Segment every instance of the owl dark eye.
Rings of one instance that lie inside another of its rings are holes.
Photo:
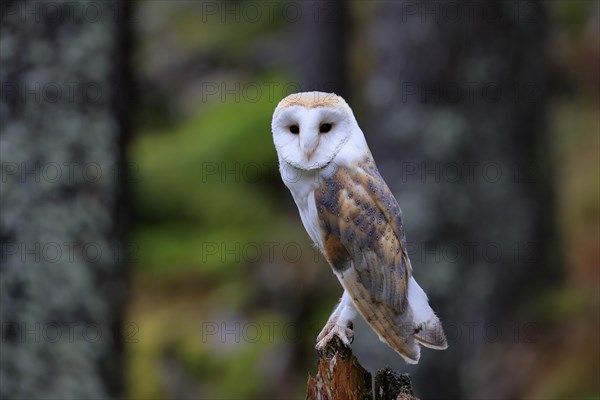
[[[292,134],[299,134],[300,130],[298,125],[291,125],[289,129]]]
[[[326,133],[330,131],[332,127],[332,125],[328,123],[327,123],[320,125],[320,132],[322,133]]]

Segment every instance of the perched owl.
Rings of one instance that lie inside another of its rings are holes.
[[[435,349],[447,349],[447,343],[439,320],[429,305],[427,296],[412,276],[412,268],[407,254],[404,230],[399,205],[379,173],[365,139],[349,106],[342,98],[334,94],[318,92],[292,94],[280,102],[274,112],[272,123],[273,140],[278,154],[282,179],[294,198],[306,231],[327,260],[344,289],[341,299],[317,339],[316,350],[322,350],[335,334],[348,346],[353,340],[352,321],[358,310],[383,342],[400,354],[407,363],[417,363],[420,356],[420,345]]]

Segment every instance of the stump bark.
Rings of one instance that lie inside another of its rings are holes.
[[[308,376],[306,400],[373,400],[417,400],[413,393],[409,375],[397,373],[388,367],[378,370],[373,381],[371,374],[361,366],[349,347],[346,346],[335,336],[320,356],[316,377]]]

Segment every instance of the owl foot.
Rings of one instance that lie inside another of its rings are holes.
[[[316,347],[317,352],[322,353],[325,348],[333,338],[335,335],[339,338],[343,344],[349,347],[354,339],[353,324],[349,320],[347,324],[333,323],[327,323],[317,338],[317,342]]]

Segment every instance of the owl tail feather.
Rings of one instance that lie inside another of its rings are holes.
[[[413,330],[412,316],[408,312],[401,315],[396,314],[389,307],[382,307],[381,303],[369,301],[371,294],[363,285],[359,283],[357,274],[355,270],[352,270],[342,276],[338,276],[345,289],[351,296],[354,304],[357,310],[367,322],[378,336],[381,341],[385,343],[393,349],[409,364],[416,364],[420,357],[420,347],[415,337],[412,336]]]
[[[389,326],[376,328],[377,323],[372,324],[376,331],[380,335],[380,339],[392,347],[407,363],[412,364],[417,363],[420,357],[420,345],[433,349],[440,350],[446,349],[448,345],[442,327],[441,323],[431,307],[429,305],[427,296],[412,276],[410,278],[407,289],[407,299],[410,310],[402,315],[395,317],[393,323],[395,334],[390,335]]]
[[[427,296],[411,276],[408,284],[407,297],[409,307],[401,315],[389,307],[383,306],[381,302],[371,301],[372,293],[361,284],[355,269],[351,269],[342,275],[337,275],[343,287],[350,295],[357,310],[365,319],[381,340],[393,349],[409,364],[417,364],[420,357],[420,345],[436,349],[445,349],[447,345],[440,323],[428,303]],[[434,327],[439,327],[437,334],[431,335],[435,331]]]
[[[413,336],[418,343],[424,346],[432,349],[441,350],[446,349],[448,346],[441,323],[428,303],[428,299],[425,293],[412,276],[408,285],[408,302],[411,308],[413,316],[414,328]]]
[[[398,315],[388,314],[380,314],[377,318],[368,322],[379,337],[380,340],[385,343],[397,352],[404,360],[407,364],[417,364],[420,358],[420,347],[417,338],[412,335],[412,324],[408,322],[404,322],[398,319]],[[370,311],[376,314],[377,310],[371,309]]]

